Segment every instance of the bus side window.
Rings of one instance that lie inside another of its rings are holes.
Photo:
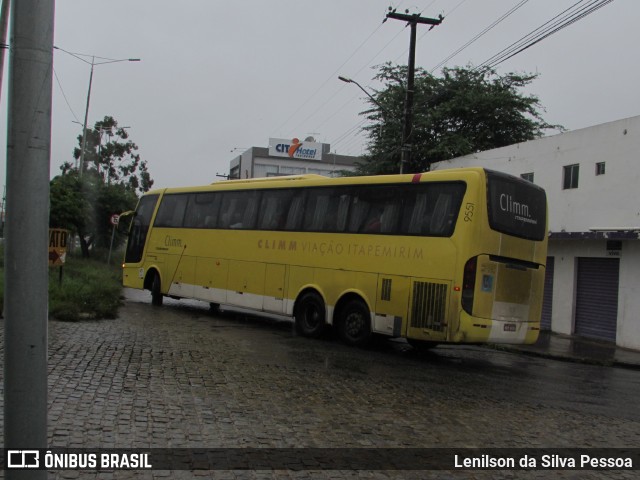
[[[177,228],[182,227],[187,203],[189,196],[188,194],[173,194],[163,196],[154,224],[155,227],[160,227]]]
[[[246,202],[242,216],[241,225],[236,228],[247,229],[254,229],[256,224],[258,210],[260,203],[260,192],[251,192],[251,193]]]
[[[303,224],[302,226],[304,231],[316,231],[320,230],[328,207],[328,198],[326,194],[323,195],[323,190],[314,189],[309,192],[305,208],[303,219]]]
[[[231,228],[238,228],[237,226],[241,221],[241,216],[243,212],[240,211],[244,206],[241,202],[241,200],[235,192],[225,192],[222,196],[222,202],[220,220],[220,228],[226,229]]]
[[[218,195],[214,193],[198,193],[191,196],[185,217],[184,227],[189,228],[204,228],[209,229],[217,227],[217,219],[220,207],[220,199]]]
[[[344,232],[346,229],[350,203],[351,203],[351,196],[347,194],[342,194],[344,195],[340,195],[338,205],[336,222],[335,229],[340,232]]]
[[[429,233],[432,235],[440,235],[446,232],[451,222],[450,215],[452,203],[452,195],[450,194],[441,193],[439,194],[434,207],[433,213],[431,216],[429,227]]]
[[[287,220],[287,215],[293,194],[293,190],[286,190],[280,191],[275,190],[264,192],[262,201],[259,213],[258,228],[262,230],[281,230],[285,228],[285,224]]]
[[[413,201],[410,218],[408,224],[403,225],[403,232],[411,234],[421,234],[423,230],[424,219],[427,208],[427,193],[422,193],[415,196]]]
[[[400,204],[397,200],[392,203],[385,205],[384,209],[380,217],[380,233],[395,233],[396,231],[400,214]]]
[[[366,233],[380,233],[391,234],[396,233],[401,202],[401,190],[396,186],[388,186],[371,186],[361,188],[358,192],[358,198],[353,202],[350,220],[350,231]]]
[[[304,194],[304,190],[300,189],[301,190],[294,191],[294,196],[289,207],[285,224],[284,229],[290,231],[300,230],[304,212],[304,202],[305,198]]]
[[[401,231],[406,234],[413,235],[450,236],[453,232],[466,187],[463,183],[435,183],[420,185],[408,196],[403,217]]]
[[[361,227],[365,224],[365,220],[370,221],[369,212],[371,204],[360,197],[356,197],[353,201],[350,214],[348,232],[357,232],[361,231]]]

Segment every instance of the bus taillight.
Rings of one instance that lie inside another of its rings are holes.
[[[463,283],[461,303],[464,310],[470,315],[472,315],[474,297],[475,283],[477,267],[477,257],[473,257],[467,261],[464,268]]]

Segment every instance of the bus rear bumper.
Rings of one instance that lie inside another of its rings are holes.
[[[492,343],[515,344],[532,344],[537,341],[540,329],[540,322],[518,321],[520,322],[480,318],[469,315],[463,311],[460,316],[460,322],[459,329],[456,335],[456,341],[467,343]]]

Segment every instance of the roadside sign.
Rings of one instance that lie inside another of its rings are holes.
[[[110,221],[111,225],[116,226],[118,225],[120,216],[117,214],[113,214],[112,216],[111,214]]]
[[[64,229],[49,229],[49,260],[48,262],[49,266],[60,266],[64,265],[66,258],[68,238],[68,230]]]

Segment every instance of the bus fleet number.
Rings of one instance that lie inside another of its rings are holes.
[[[472,203],[467,203],[465,207],[464,218],[464,222],[468,222],[472,221],[472,219],[474,212],[475,205]]]

